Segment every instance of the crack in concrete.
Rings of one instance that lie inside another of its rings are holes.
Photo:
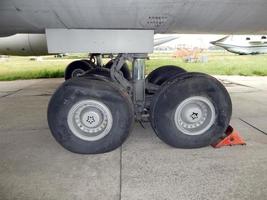
[[[249,88],[257,89],[257,88],[247,85],[238,83],[231,81],[230,81],[226,79],[219,79],[223,84],[228,85],[234,85],[241,86]]]
[[[6,129],[2,129],[0,128],[1,133],[2,131],[6,132],[10,132],[10,131],[14,132],[19,131],[36,131],[49,130],[49,128],[39,128],[25,129],[12,129],[14,128],[10,129],[12,128]]]
[[[239,120],[253,128],[258,131],[266,135],[267,135],[267,132],[264,131],[258,128],[252,124],[240,118],[239,119]]]
[[[6,97],[10,96],[19,92],[25,89],[27,89],[31,87],[36,84],[36,83],[33,83],[27,86],[22,88],[10,93],[0,97],[0,99],[4,99]],[[37,82],[37,83],[41,83],[45,81],[43,80],[41,80]]]
[[[19,92],[23,90],[24,89],[20,89],[15,91],[14,91],[5,95],[1,96],[0,99],[2,99],[6,97],[10,96]]]
[[[249,94],[261,92],[264,90],[256,90],[254,91],[231,91],[228,93],[233,94]]]

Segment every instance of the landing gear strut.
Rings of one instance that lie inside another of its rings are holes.
[[[145,94],[145,61],[148,57],[147,54],[119,54],[116,59],[115,58],[111,69],[111,75],[112,81],[116,82],[122,86],[127,91],[131,98],[135,109],[135,118],[139,120],[141,120],[143,111],[144,111],[146,101]],[[126,60],[130,60],[132,63],[132,79],[133,80],[129,81],[121,74],[121,69],[126,61]]]
[[[229,124],[232,110],[230,96],[222,84],[214,78],[208,75],[200,73],[189,73],[181,68],[176,68],[173,66],[165,66],[158,69],[153,72],[145,79],[145,61],[147,58],[147,54],[119,54],[112,62],[106,72],[98,68],[92,71],[85,76],[69,80],[62,84],[50,100],[48,111],[48,118],[49,126],[53,135],[61,145],[72,152],[88,154],[101,153],[110,151],[120,146],[127,137],[132,127],[134,118],[139,121],[147,118],[148,114],[152,126],[157,136],[169,145],[180,148],[196,148],[206,146],[212,143],[222,136]],[[132,62],[132,75],[130,80],[123,73],[122,69],[127,60]]]

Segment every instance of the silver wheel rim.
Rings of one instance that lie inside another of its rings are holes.
[[[208,98],[200,96],[194,96],[196,97],[191,97],[186,99],[178,105],[177,109],[176,109],[174,118],[176,126],[182,133],[189,135],[200,135],[204,133],[214,124],[216,116],[215,111],[214,105],[212,103]]]
[[[84,74],[86,72],[82,69],[78,68],[74,70],[73,71],[71,75],[71,77],[78,77]]]
[[[106,105],[101,102],[94,100],[83,100],[73,105],[68,114],[68,120],[67,118],[68,125],[73,134],[79,138],[83,140],[90,141],[96,141],[101,139],[107,135],[110,131],[112,127],[113,121],[112,115],[110,109]]]

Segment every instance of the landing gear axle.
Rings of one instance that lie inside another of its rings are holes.
[[[232,108],[230,96],[222,84],[214,78],[208,75],[200,73],[191,73],[187,72],[181,68],[173,66],[164,66],[157,69],[150,74],[145,79],[145,66],[146,54],[120,54],[109,62],[108,67],[94,67],[82,76],[71,79],[62,84],[50,100],[48,111],[48,120],[51,131],[56,140],[65,148],[76,153],[89,154],[102,153],[110,151],[122,145],[131,130],[134,119],[141,121],[149,117],[152,127],[159,138],[166,143],[174,147],[181,148],[197,148],[209,145],[221,137],[228,126],[231,116]],[[126,61],[132,61],[132,75],[127,74],[124,70]]]

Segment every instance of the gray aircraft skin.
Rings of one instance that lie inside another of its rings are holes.
[[[118,0],[114,1],[106,0],[63,0],[0,0],[0,35],[5,36],[18,33],[44,33],[46,28],[77,29],[142,29],[155,30],[155,33],[190,33],[239,34],[246,34],[250,33],[257,34],[266,33],[267,29],[267,4],[266,0],[173,0]]]
[[[253,36],[256,37],[260,37],[255,40],[252,40],[250,36],[238,36],[234,37],[234,40],[231,36],[227,36],[223,38],[216,41],[211,42],[213,45],[221,47],[229,52],[241,55],[249,55],[266,54],[267,52],[267,43],[266,36]],[[235,40],[235,38],[238,38],[238,40]]]
[[[46,34],[38,34],[34,33],[36,34],[17,34],[5,37],[0,37],[0,55],[6,55],[25,56],[40,56],[49,55],[48,50],[46,38]],[[178,39],[178,37],[176,36],[168,36],[164,35],[158,38],[156,34],[154,40],[154,47],[161,45],[174,40]]]

